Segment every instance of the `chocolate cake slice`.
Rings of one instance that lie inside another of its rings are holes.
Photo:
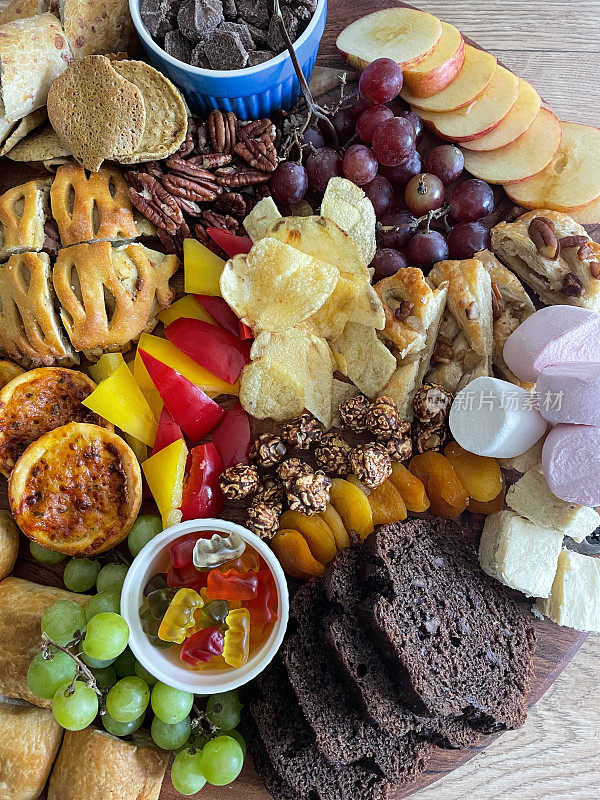
[[[419,713],[444,716],[463,715],[479,730],[486,732],[519,727],[524,721],[535,640],[534,630],[518,607],[498,584],[481,571],[473,546],[466,542],[458,523],[442,519],[410,520],[403,524],[382,526],[366,540],[362,553],[363,578],[376,590],[361,606],[363,622],[370,627],[390,661],[401,671],[405,693]]]

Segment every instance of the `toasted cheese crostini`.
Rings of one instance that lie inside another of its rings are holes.
[[[9,499],[11,510],[21,530],[32,540],[44,547],[72,556],[87,556],[103,552],[119,544],[127,535],[138,514],[142,497],[141,471],[136,456],[124,440],[112,431],[95,425],[74,422],[46,433],[26,449],[13,470],[9,483]]]

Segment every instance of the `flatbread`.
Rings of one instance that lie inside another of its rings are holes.
[[[134,55],[139,49],[139,43],[129,10],[128,0],[60,0],[60,16],[75,60],[94,54],[105,54],[123,51]]]
[[[48,0],[12,0],[0,13],[0,25],[10,22],[16,19],[24,19],[42,14],[51,10]]]
[[[6,154],[11,160],[19,162],[41,162],[54,161],[58,159],[68,159],[71,154],[68,149],[61,141],[51,125],[47,123],[31,133],[11,148]]]
[[[5,155],[15,146],[26,137],[32,131],[39,127],[43,122],[47,120],[47,113],[45,108],[41,108],[34,111],[21,120],[14,128],[9,135],[0,146],[0,156]]]
[[[54,81],[66,70],[73,58],[63,29],[57,18],[48,12],[28,19],[17,19],[0,26],[0,87],[1,99],[4,105],[4,116],[7,121],[18,121],[35,110],[45,105],[49,90]]]

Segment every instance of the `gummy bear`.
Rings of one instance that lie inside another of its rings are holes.
[[[184,567],[178,568],[170,566],[167,575],[167,582],[169,586],[192,588],[199,592],[202,587],[206,586],[207,577],[208,573],[197,570],[190,561],[190,564]]]
[[[250,613],[246,608],[232,609],[225,620],[228,627],[224,637],[224,646],[223,655],[227,665],[237,668],[241,667],[248,661],[250,648]]]
[[[174,642],[179,644],[183,642],[186,637],[188,629],[195,625],[194,613],[197,608],[201,608],[205,603],[195,590],[188,588],[181,588],[171,602],[159,627],[158,635],[164,641]]]
[[[256,573],[251,572],[241,573],[234,569],[224,573],[217,569],[213,569],[208,574],[206,587],[208,596],[212,598],[236,601],[238,600],[243,601],[250,600],[257,595],[258,582]]]
[[[180,658],[183,662],[192,666],[196,666],[200,663],[209,663],[214,656],[219,656],[223,654],[224,646],[224,636],[221,630],[217,628],[205,628],[190,636],[180,650]]]
[[[245,552],[239,557],[234,560],[231,560],[219,566],[220,571],[225,572],[231,569],[234,569],[241,573],[249,572],[249,571],[257,573],[261,569],[260,558],[256,552],[250,548],[246,548]]]
[[[173,587],[167,587],[167,588],[153,591],[147,595],[146,601],[149,609],[155,619],[162,620],[172,600],[177,592],[177,588]]]
[[[263,569],[258,572],[257,576],[258,584],[256,597],[246,602],[246,607],[250,614],[250,621],[252,626],[263,626],[273,621],[277,618],[277,614],[278,598],[274,579],[270,569]]]
[[[229,561],[237,559],[242,557],[246,548],[246,544],[239,534],[233,532],[224,536],[215,532],[210,539],[199,539],[194,546],[193,555],[193,563],[197,570],[206,570],[215,568],[221,566]]]
[[[211,532],[195,532],[183,536],[174,542],[171,546],[169,552],[170,565],[176,568],[183,568],[193,564],[193,551],[198,540],[209,538],[214,534]]]
[[[171,642],[165,642],[159,638],[158,633],[160,625],[160,620],[157,620],[146,605],[143,605],[140,610],[140,616],[142,628],[150,641],[155,647],[163,648],[171,646]]]

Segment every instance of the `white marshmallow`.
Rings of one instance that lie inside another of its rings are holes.
[[[512,458],[522,454],[535,444],[546,432],[547,423],[540,414],[532,394],[524,389],[506,381],[490,377],[479,377],[472,381],[456,395],[450,411],[449,420],[450,429],[457,442],[465,449],[478,455],[500,458]]]

